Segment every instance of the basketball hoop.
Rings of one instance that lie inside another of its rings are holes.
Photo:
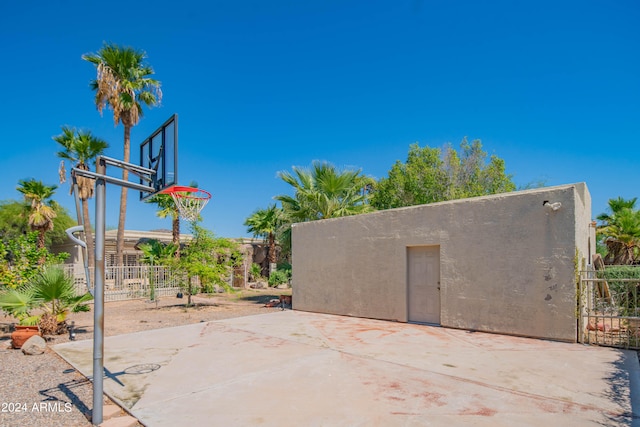
[[[191,222],[196,221],[199,217],[201,211],[211,198],[211,194],[204,190],[190,187],[173,185],[161,191],[158,193],[171,195],[182,218]]]

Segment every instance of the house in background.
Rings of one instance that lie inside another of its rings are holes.
[[[566,185],[394,209],[353,216],[295,224],[292,229],[292,251],[294,309],[308,311],[407,322],[425,323],[463,329],[575,342],[577,338],[577,271],[589,265],[595,250],[595,228],[591,219],[591,198],[585,183]]]
[[[144,241],[155,240],[168,244],[172,242],[172,232],[168,230],[138,231],[131,230],[125,230],[124,239],[124,266],[133,266],[140,265],[139,261],[143,254],[136,246]],[[77,244],[68,239],[65,243],[53,246],[52,251],[55,253],[66,252],[71,255],[64,263],[83,265],[82,252]],[[107,267],[115,264],[116,243],[117,229],[105,231],[105,264]],[[180,234],[180,242],[185,242],[193,237],[189,234]]]
[[[232,239],[239,244],[246,261],[234,274],[234,287],[245,287],[248,280],[248,271],[252,263],[259,264],[264,272],[268,271],[269,265],[267,257],[268,248],[263,239],[244,238]],[[132,230],[125,230],[124,257],[124,266],[133,267],[141,265],[140,259],[144,256],[142,252],[137,246],[141,243],[151,240],[157,240],[164,243],[172,243],[172,232],[168,230],[138,231]],[[79,246],[69,239],[65,243],[56,245],[51,250],[55,253],[66,252],[71,255],[64,263],[75,266],[74,270],[80,275],[84,273],[82,253]],[[105,267],[115,266],[116,243],[117,229],[105,231]],[[180,240],[183,245],[192,238],[192,234],[181,234]]]

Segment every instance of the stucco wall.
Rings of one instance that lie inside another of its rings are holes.
[[[570,341],[576,338],[575,262],[576,252],[590,260],[588,244],[591,201],[585,184],[575,184],[382,211],[363,215],[297,224],[292,228],[294,309],[407,322],[407,246],[440,245],[440,322],[442,326]],[[560,202],[562,206],[557,212],[543,206],[543,201]]]

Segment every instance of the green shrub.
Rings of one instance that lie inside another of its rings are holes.
[[[606,279],[613,300],[615,304],[620,310],[620,314],[626,316],[640,316],[640,267],[636,266],[608,266],[603,270],[597,271],[597,277],[600,279]],[[637,279],[637,281],[622,280],[620,279]]]
[[[290,272],[292,268],[291,264],[289,262],[285,261],[282,261],[277,264],[277,270],[289,271]]]
[[[262,273],[262,269],[260,265],[256,263],[252,263],[249,272],[254,281],[255,281],[259,280],[262,276],[261,271]]]
[[[282,284],[288,283],[289,277],[289,276],[286,271],[282,270],[274,270],[276,271],[272,272],[268,280],[269,286],[276,286]]]

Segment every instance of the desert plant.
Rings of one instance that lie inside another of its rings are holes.
[[[45,267],[39,263],[44,258],[46,263],[55,264],[61,263],[68,257],[69,253],[63,253],[55,255],[51,254],[46,248],[38,248],[37,244],[38,238],[38,232],[28,232],[28,233],[9,240],[5,243],[0,240],[0,287],[16,289],[28,283],[31,279]]]
[[[49,325],[53,316],[57,325],[56,329],[42,328],[44,334],[65,331],[66,318],[69,312],[86,310],[86,302],[94,298],[88,293],[79,296],[75,295],[75,291],[72,279],[66,275],[60,267],[48,267],[38,274],[26,285],[18,289],[11,289],[0,294],[0,309],[6,313],[17,318],[23,325],[38,325],[42,320]]]
[[[251,276],[253,281],[257,281],[261,279],[262,277],[262,267],[258,264],[253,262],[250,268],[249,273]]]
[[[289,276],[285,270],[275,270],[270,276],[268,282],[270,287],[271,286],[277,286],[281,284],[285,284],[288,283],[289,277]]]

